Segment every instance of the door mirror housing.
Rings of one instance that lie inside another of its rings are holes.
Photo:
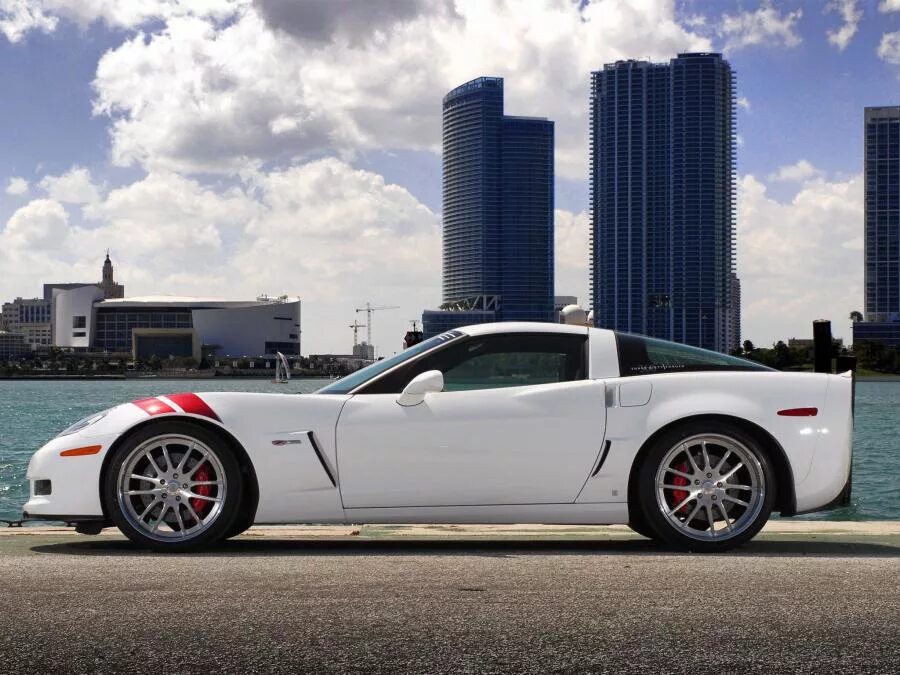
[[[442,372],[438,370],[431,370],[420,374],[411,380],[406,386],[397,399],[398,404],[405,407],[418,405],[424,401],[426,394],[441,392],[444,386],[444,380]]]

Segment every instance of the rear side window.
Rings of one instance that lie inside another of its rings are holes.
[[[616,332],[621,376],[631,376],[660,373],[710,371],[769,371],[773,369],[747,360],[708,350],[695,347],[637,335]]]

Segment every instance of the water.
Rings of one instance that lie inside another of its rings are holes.
[[[129,400],[177,391],[235,391],[289,393],[309,393],[323,386],[328,380],[293,380],[287,385],[274,384],[266,380],[223,379],[167,381],[149,379],[120,381],[0,381],[0,518],[15,519],[20,517],[22,504],[27,501],[26,466],[32,452],[71,423],[89,414]],[[850,507],[806,517],[815,519],[846,520],[900,519],[900,382],[862,382],[857,384],[853,498]]]

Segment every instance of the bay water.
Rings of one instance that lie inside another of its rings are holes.
[[[111,381],[92,380],[78,381],[38,381],[8,380],[0,381],[0,519],[14,520],[21,517],[21,507],[27,501],[28,488],[25,476],[28,460],[35,450],[73,422],[92,413],[135,399],[178,391],[236,391],[285,393],[310,393],[325,385],[329,380],[313,379],[293,379],[287,384],[277,384],[261,379],[218,378],[214,379],[169,381],[154,379]],[[834,511],[808,515],[803,518],[837,520],[869,520],[900,519],[900,382],[894,381],[857,383],[853,468],[853,495],[851,505]]]

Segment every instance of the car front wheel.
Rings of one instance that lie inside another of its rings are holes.
[[[222,539],[234,524],[241,500],[242,485],[239,466],[228,444],[217,435],[193,423],[181,421],[165,421],[143,428],[126,439],[117,449],[107,470],[104,483],[104,498],[108,515],[127,537],[140,545],[159,551],[187,551],[208,546]]]
[[[638,486],[641,511],[649,527],[658,534],[660,539],[674,546],[700,552],[723,551],[741,545],[756,535],[769,518],[776,493],[775,477],[764,449],[758,441],[737,426],[723,422],[693,422],[668,431],[658,438],[647,454],[640,470]]]

